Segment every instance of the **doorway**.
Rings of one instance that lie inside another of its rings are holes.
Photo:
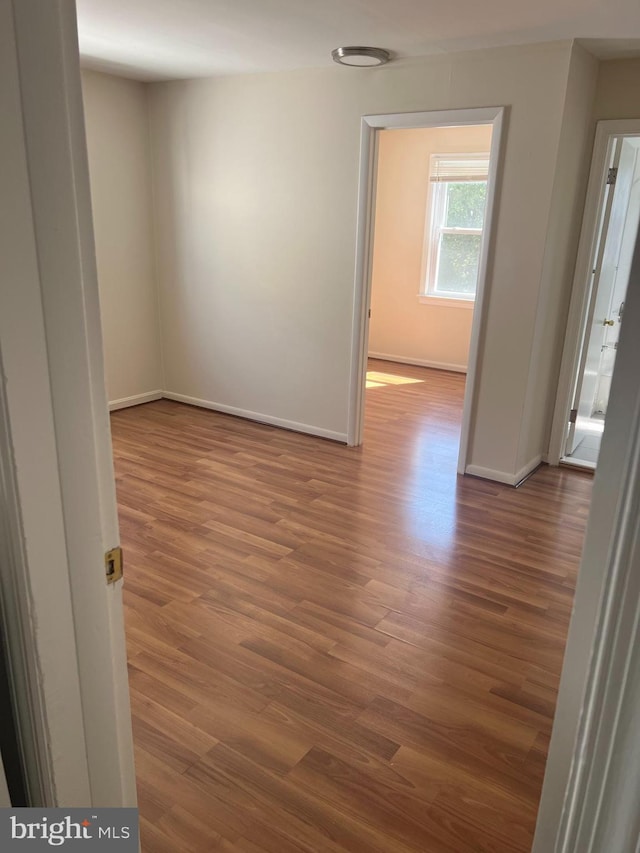
[[[436,370],[458,374],[450,380],[463,390],[468,358],[484,226],[492,124],[381,130],[378,135],[371,277],[371,308],[369,332],[367,398],[388,394],[386,364],[395,377],[399,366],[423,367],[423,381],[439,388]],[[457,454],[460,422],[459,416],[452,436]]]
[[[381,151],[400,138],[391,134],[429,129],[434,134],[430,149],[423,145],[422,160],[417,156],[416,183],[420,190],[403,199],[408,211],[418,211],[412,221],[413,245],[388,279],[402,282],[402,300],[399,289],[387,295],[387,307],[379,312],[396,324],[409,300],[423,311],[422,319],[432,311],[432,328],[438,328],[443,342],[450,346],[452,335],[444,334],[435,317],[445,311],[458,330],[459,351],[468,351],[468,366],[450,361],[452,355],[436,358],[416,355],[420,337],[420,319],[414,328],[413,355],[407,350],[402,361],[447,369],[467,367],[457,471],[464,474],[467,463],[467,449],[473,425],[475,366],[482,335],[482,309],[501,134],[503,107],[424,113],[366,116],[362,119],[355,303],[351,368],[348,439],[350,445],[362,444],[366,374],[369,351],[394,361],[393,337],[387,337],[386,352],[381,352],[374,336],[370,347],[372,292],[377,260],[387,253],[386,265],[394,265],[387,252],[389,241],[377,241],[379,201],[382,195]],[[392,208],[385,218],[399,245],[407,249],[407,230],[402,224],[407,212]],[[389,333],[404,347],[407,343],[401,324]],[[386,184],[398,200],[398,182],[387,176]],[[466,132],[468,142],[446,143],[445,136],[463,138]],[[395,165],[406,173],[407,163],[399,156]]]
[[[568,394],[557,408],[556,417],[560,430],[559,462],[563,464],[594,470],[598,463],[627,292],[632,260],[640,217],[640,134],[630,132],[610,133],[603,137],[607,128],[599,127],[599,137],[595,149],[580,250],[583,262],[577,265],[572,311],[576,314],[580,310],[577,351],[572,361],[572,374]],[[571,346],[567,345],[563,369],[571,357]],[[581,293],[583,297],[580,305],[576,304]]]

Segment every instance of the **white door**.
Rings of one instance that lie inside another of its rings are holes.
[[[613,141],[608,179],[601,216],[601,224],[592,276],[592,289],[586,329],[565,448],[565,455],[571,456],[592,431],[601,434],[615,358],[619,328],[622,317],[620,306],[624,302],[628,273],[624,277],[618,273],[625,233],[630,233],[627,226],[632,226],[634,235],[637,228],[637,213],[634,223],[629,222],[630,200],[637,158],[637,148],[621,137]]]
[[[16,593],[8,602],[16,623],[10,654],[24,683],[30,734],[34,734],[38,806],[134,806],[136,797],[120,583],[107,585],[104,554],[119,543],[104,370],[74,1],[68,0],[0,0],[0,148],[3,166],[0,173],[0,471],[2,504],[12,523],[3,543],[10,545],[10,558],[0,568],[0,588]]]
[[[612,145],[606,186],[600,218],[600,224],[591,283],[591,297],[587,319],[585,336],[576,380],[574,396],[564,451],[567,456],[571,455],[586,436],[585,424],[591,417],[597,377],[597,372],[604,335],[601,306],[597,306],[598,299],[602,300],[609,295],[608,287],[611,283],[610,255],[607,251],[607,240],[610,224],[615,212],[616,182],[614,177],[618,171],[621,154],[621,139],[615,139]]]
[[[595,410],[604,417],[607,411],[612,378],[615,366],[618,344],[629,282],[637,229],[640,218],[640,138],[635,137],[623,140],[623,157],[628,151],[628,159],[633,160],[632,169],[633,176],[629,189],[626,216],[621,232],[620,249],[616,262],[615,278],[611,293],[611,300],[606,312],[606,324],[595,398]]]

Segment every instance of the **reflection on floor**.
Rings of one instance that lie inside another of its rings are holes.
[[[364,446],[353,448],[165,400],[115,412],[112,419],[122,537],[127,563],[124,591],[143,853],[301,853],[523,853],[530,850],[591,487],[592,476],[567,469],[541,468],[519,489],[455,474],[464,382],[462,375],[376,362],[377,384],[367,392]]]
[[[588,468],[595,469],[597,465],[605,422],[604,415],[594,415],[590,418],[578,418],[576,425],[576,432],[583,436],[572,453],[563,458],[563,462]]]

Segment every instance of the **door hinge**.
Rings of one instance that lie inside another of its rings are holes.
[[[577,422],[578,409],[572,409],[569,414],[569,423],[574,424]]]
[[[371,308],[369,308],[368,311],[368,317],[370,320],[371,316]]]
[[[113,583],[121,579],[123,575],[123,564],[122,547],[117,547],[110,550],[105,553],[105,569],[107,584]]]
[[[606,180],[607,185],[615,185],[617,179],[618,169],[617,167],[611,167],[608,171],[607,182]]]

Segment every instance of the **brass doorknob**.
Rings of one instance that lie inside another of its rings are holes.
[[[603,321],[603,325],[606,326],[613,326],[615,325],[615,321],[612,319],[606,319]]]

